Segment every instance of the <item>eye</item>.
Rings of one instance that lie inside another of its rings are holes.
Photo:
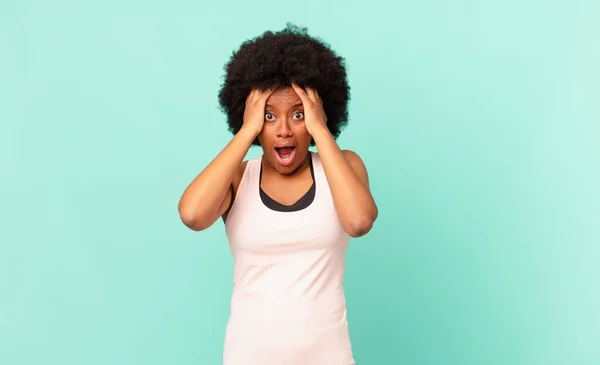
[[[304,117],[304,113],[302,112],[297,112],[294,114],[294,118],[299,119],[303,119]]]
[[[265,120],[270,121],[274,119],[275,118],[273,114],[271,113],[265,113]]]

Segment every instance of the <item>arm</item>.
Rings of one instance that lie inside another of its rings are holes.
[[[370,191],[367,171],[360,157],[354,152],[340,149],[327,128],[316,131],[313,136],[320,155],[330,188],[338,215],[346,232],[353,237],[361,237],[370,231],[378,215],[378,209]]]
[[[253,142],[261,131],[264,124],[264,109],[267,98],[272,94],[273,90],[252,90],[247,97],[243,119],[243,124],[241,129],[221,152],[217,156],[187,187],[179,201],[178,210],[183,223],[192,230],[198,231],[206,229],[213,225],[217,219],[227,211],[233,197],[231,186],[236,173]]]
[[[229,206],[232,198],[231,186],[233,179],[241,164],[255,137],[254,133],[250,133],[245,130],[240,130],[228,144],[217,156],[189,185],[184,192],[179,202],[178,209],[182,222],[189,228],[196,231],[200,231],[208,228],[213,225],[218,218],[223,215]]]
[[[353,237],[361,237],[370,231],[378,215],[378,209],[370,191],[367,172],[363,162],[357,154],[348,150],[341,151],[326,125],[327,118],[322,106],[322,100],[316,90],[307,87],[306,91],[295,84],[291,84],[302,101],[305,112],[305,127],[314,140],[320,155],[330,188],[338,216],[346,232]]]

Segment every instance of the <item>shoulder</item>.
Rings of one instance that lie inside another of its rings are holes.
[[[355,151],[347,149],[342,149],[342,153],[348,163],[354,171],[364,183],[368,184],[368,175],[367,170],[362,158]]]
[[[358,163],[363,164],[361,157],[355,152],[353,150],[345,149],[341,149],[342,153],[346,159],[349,163]]]
[[[346,160],[352,167],[356,172],[357,169],[360,170],[366,169],[365,165],[362,159],[357,153],[353,151],[348,149],[345,149],[341,151]]]

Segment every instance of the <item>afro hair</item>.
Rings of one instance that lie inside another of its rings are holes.
[[[290,86],[293,81],[301,87],[310,87],[316,89],[323,101],[323,107],[327,117],[327,127],[336,140],[348,121],[348,103],[350,99],[350,93],[344,59],[336,54],[327,43],[318,38],[309,36],[306,28],[287,23],[286,28],[277,32],[267,31],[255,38],[245,41],[224,66],[225,76],[218,96],[221,111],[226,114],[230,132],[235,134],[242,128],[246,97],[253,88],[264,89]],[[259,146],[258,138],[252,144]],[[310,144],[314,146],[314,139]]]

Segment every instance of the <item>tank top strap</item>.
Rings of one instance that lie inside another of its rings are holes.
[[[261,162],[260,157],[254,158],[248,160],[238,187],[238,193],[243,192],[250,193],[258,188],[258,182]]]
[[[319,153],[311,152],[313,160],[314,179],[316,186],[316,194],[315,199],[320,201],[324,200],[328,201],[329,205],[333,205],[333,202],[331,198],[331,194],[330,189],[325,172]]]
[[[311,151],[310,153],[312,157],[313,173],[315,181],[322,184],[324,179],[325,179],[324,171],[323,167],[319,154]]]

